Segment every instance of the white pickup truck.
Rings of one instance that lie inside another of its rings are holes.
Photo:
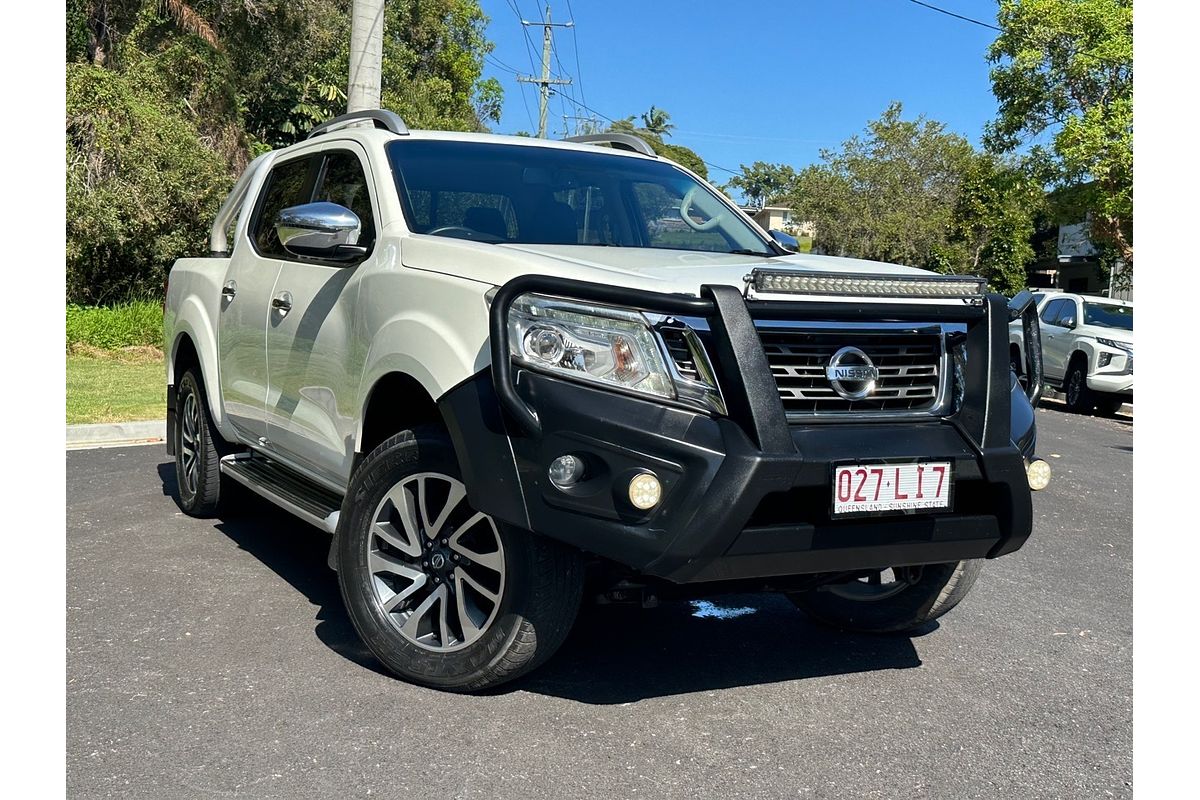
[[[214,220],[207,257],[180,259],[170,272],[165,314],[169,451],[175,455],[179,505],[190,515],[218,515],[234,481],[332,535],[330,555],[351,621],[386,668],[410,681],[454,691],[475,690],[515,678],[548,658],[565,638],[583,596],[631,599],[763,590],[784,592],[820,622],[863,631],[907,630],[943,614],[966,594],[984,560],[1017,551],[1032,531],[1030,491],[1049,479],[1044,463],[1034,457],[1038,326],[1028,293],[1008,304],[976,278],[937,275],[897,265],[788,253],[717,190],[631,136],[607,134],[567,141],[410,130],[390,111],[370,111],[342,116],[313,130],[306,140],[253,161]],[[1034,379],[1022,390],[1009,368],[1006,330],[1021,315]]]
[[[1035,292],[1032,296],[1037,306],[1042,334],[1043,369],[1045,384],[1062,390],[1067,409],[1079,413],[1090,413],[1095,409],[1106,415],[1115,414],[1124,403],[1133,402],[1133,304],[1129,301],[1097,296],[1052,292]],[[1023,376],[1025,362],[1024,333],[1020,325],[1014,322],[1010,327],[1010,354],[1014,371]]]

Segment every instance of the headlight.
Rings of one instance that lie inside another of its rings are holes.
[[[1127,343],[1118,342],[1114,340],[1098,337],[1096,337],[1096,341],[1100,344],[1108,347],[1124,351],[1132,355],[1132,345]]]
[[[527,366],[586,381],[695,405],[720,412],[724,410],[710,372],[700,380],[681,379],[668,365],[663,346],[644,315],[628,309],[571,301],[527,293],[512,302],[507,319],[509,350],[514,359]]]

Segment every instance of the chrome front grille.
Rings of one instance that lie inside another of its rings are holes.
[[[795,328],[760,327],[758,332],[784,407],[790,418],[831,414],[934,414],[944,405],[947,367],[941,330],[870,331],[858,329],[810,330]],[[854,346],[867,355],[879,372],[873,393],[863,400],[848,400],[836,392],[825,370],[840,348]]]

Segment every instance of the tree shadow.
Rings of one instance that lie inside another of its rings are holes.
[[[909,635],[870,636],[831,631],[812,623],[783,596],[772,594],[725,595],[702,601],[668,601],[656,608],[585,605],[562,649],[545,665],[524,678],[485,693],[493,695],[524,691],[593,704],[622,704],[649,698],[844,674],[918,667],[922,664],[911,639],[937,629],[936,621]],[[361,642],[345,611],[335,573],[327,566],[330,535],[291,516],[249,491],[239,492],[232,512],[213,527],[281,577],[317,607],[315,634],[327,647],[357,665],[385,675],[391,675]],[[178,501],[173,461],[158,466],[164,494]]]

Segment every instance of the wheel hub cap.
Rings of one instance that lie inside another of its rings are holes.
[[[438,473],[422,473],[404,478],[387,493],[375,510],[367,547],[373,597],[379,609],[408,641],[427,649],[442,652],[464,648],[485,633],[496,620],[504,590],[506,574],[503,547],[494,519],[472,509],[466,502],[466,487],[454,477]]]

